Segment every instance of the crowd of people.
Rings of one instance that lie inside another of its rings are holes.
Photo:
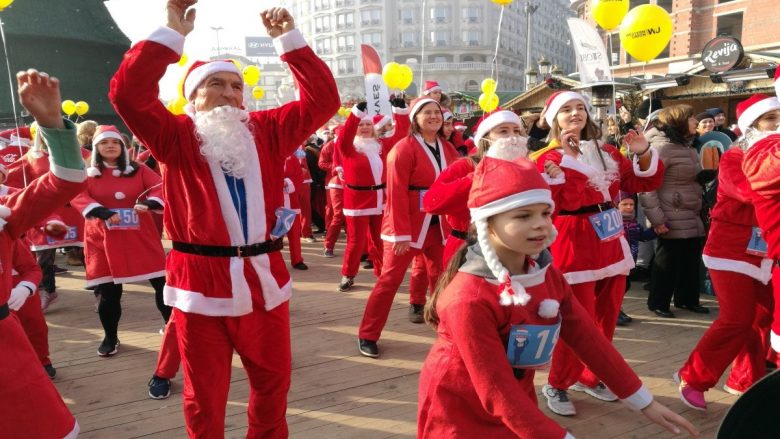
[[[49,356],[45,312],[57,299],[54,259],[58,248],[68,252],[68,263],[85,265],[85,288],[93,292],[104,337],[96,352],[103,358],[119,354],[122,284],[148,280],[164,323],[157,365],[148,384],[149,398],[164,399],[171,395],[171,380],[181,367],[184,376],[183,409],[190,437],[222,437],[232,358],[237,351],[249,378],[248,437],[283,438],[289,435],[285,418],[291,370],[289,301],[293,282],[280,251],[286,236],[292,269],[307,270],[300,241],[315,242],[322,233],[324,257],[342,256],[341,275],[333,274],[334,291],[352,290],[362,261],[376,278],[356,334],[358,353],[379,359],[379,342],[395,296],[409,273],[409,321],[430,324],[438,334],[419,375],[418,437],[575,437],[537,407],[534,370],[550,368],[541,392],[551,413],[565,417],[578,414],[568,392],[582,392],[601,401],[620,401],[672,432],[698,435],[693,425],[655,400],[611,343],[616,327],[633,321],[620,307],[632,280],[649,273],[647,309],[659,318],[675,318],[673,309],[708,314],[699,297],[708,278],[721,310],[685,363],[672,368],[682,402],[698,411],[707,409],[705,394],[732,364],[724,390],[739,396],[776,365],[774,353],[780,346],[780,311],[774,309],[780,241],[778,205],[780,101],[775,96],[755,95],[737,105],[737,130],[725,128],[726,114],[717,108],[696,114],[693,107],[646,100],[633,112],[624,107],[603,122],[592,118],[587,98],[574,91],[556,91],[539,114],[522,116],[498,108],[469,127],[454,119],[445,90],[434,80],[425,81],[420,97],[391,96],[392,115],[372,114],[366,102],[356,103],[343,123],[333,123],[340,96],[330,71],[305,42],[287,9],[275,8],[262,12],[261,21],[296,81],[298,99],[270,111],[244,111],[242,72],[230,61],[194,62],[182,82],[187,114],[175,116],[158,100],[158,83],[169,65],[180,60],[186,36],[194,29],[196,0],[167,0],[168,24],[131,47],[110,83],[109,99],[131,134],[87,120],[77,126],[59,115],[59,83],[46,74],[32,70],[18,74],[19,96],[36,124],[3,132],[0,198],[2,289],[0,293],[0,389],[0,424],[27,438],[75,437],[80,429],[49,379],[57,374]],[[343,256],[334,252],[343,230],[347,233]],[[33,415],[44,409],[51,422],[36,422]],[[719,132],[729,140],[715,144],[711,132]],[[173,242],[166,256],[161,237]]]

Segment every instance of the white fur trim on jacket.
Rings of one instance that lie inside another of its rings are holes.
[[[770,342],[772,349],[776,351],[776,352],[780,352],[780,336],[773,330],[771,331],[770,332]]]
[[[642,384],[640,388],[633,394],[626,398],[620,400],[630,408],[635,411],[639,411],[645,408],[651,404],[653,400],[653,396],[649,390]]]
[[[591,270],[585,270],[581,271],[564,273],[564,277],[569,284],[577,284],[595,281],[619,275],[627,275],[630,270],[635,266],[630,250],[630,248],[625,238],[622,236],[619,238],[623,252],[623,259],[605,267]]]
[[[164,45],[176,53],[182,55],[185,41],[185,37],[178,32],[170,28],[163,26],[155,30],[145,39]]]
[[[732,272],[744,275],[761,282],[766,286],[772,278],[773,260],[766,258],[762,259],[761,266],[757,266],[748,262],[724,258],[713,257],[706,255],[701,255],[705,266],[709,269]]]
[[[279,56],[307,46],[307,44],[301,32],[296,28],[273,39],[273,43],[277,53]]]
[[[651,161],[649,166],[647,170],[642,171],[639,166],[639,157],[635,156],[632,161],[633,165],[633,169],[635,176],[640,177],[650,177],[655,175],[658,170],[659,155],[657,151],[654,147],[649,147],[649,152],[651,155]]]

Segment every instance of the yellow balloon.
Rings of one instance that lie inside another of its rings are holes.
[[[667,11],[658,5],[645,4],[636,7],[629,12],[624,19],[620,29],[620,40],[623,47],[631,56],[640,61],[650,61],[659,55],[669,43],[673,30],[672,20]]]
[[[76,105],[74,101],[70,100],[66,100],[64,101],[63,101],[61,106],[63,113],[64,113],[69,116],[75,113],[75,107]]]
[[[482,93],[479,97],[478,102],[480,107],[483,111],[488,113],[494,111],[498,107],[499,103],[499,97],[494,93]]]
[[[265,94],[263,87],[259,86],[254,86],[252,90],[252,95],[255,99],[259,99],[258,100],[263,98]]]
[[[481,85],[481,89],[483,93],[488,94],[495,94],[495,93],[497,89],[497,83],[494,79],[490,78],[487,78],[482,81]]]
[[[493,3],[503,6],[506,6],[512,3],[514,1],[512,0],[492,0]]]
[[[243,78],[245,83],[250,86],[255,86],[259,81],[261,74],[259,68],[256,66],[248,66],[243,69]]]
[[[610,31],[618,27],[630,8],[630,0],[591,0],[591,9],[594,20],[605,30]]]
[[[74,107],[75,112],[78,116],[82,116],[88,112],[90,107],[89,108],[89,104],[84,101],[78,101],[75,105],[75,109]]]
[[[4,9],[12,4],[14,0],[0,0],[0,11],[4,10]]]
[[[382,77],[386,85],[391,89],[400,89],[400,72],[401,66],[395,62],[391,62],[386,64],[383,68]]]
[[[404,90],[408,88],[411,84],[413,80],[414,76],[413,72],[410,66],[406,65],[407,64],[403,64],[399,66],[399,77],[397,85],[398,85],[398,89]]]
[[[183,54],[178,62],[179,67],[180,66],[184,66],[186,65],[188,61],[188,56],[185,54]]]
[[[30,134],[32,139],[35,139],[37,133],[38,125],[37,121],[33,121],[30,125],[29,127],[30,129]]]

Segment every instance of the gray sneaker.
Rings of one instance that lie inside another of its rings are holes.
[[[593,388],[585,386],[585,385],[577,381],[575,384],[569,387],[569,390],[583,392],[593,397],[602,401],[611,402],[615,401],[618,399],[616,395],[609,390],[604,384],[600,382]]]
[[[543,393],[547,400],[547,407],[554,413],[564,416],[572,416],[576,415],[576,410],[573,404],[569,399],[567,391],[565,390],[555,388],[548,384],[545,384],[542,389]]]

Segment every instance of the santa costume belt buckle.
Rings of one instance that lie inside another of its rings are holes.
[[[6,318],[10,315],[10,310],[8,305],[7,303],[1,306],[0,307],[0,321],[4,320]]]

